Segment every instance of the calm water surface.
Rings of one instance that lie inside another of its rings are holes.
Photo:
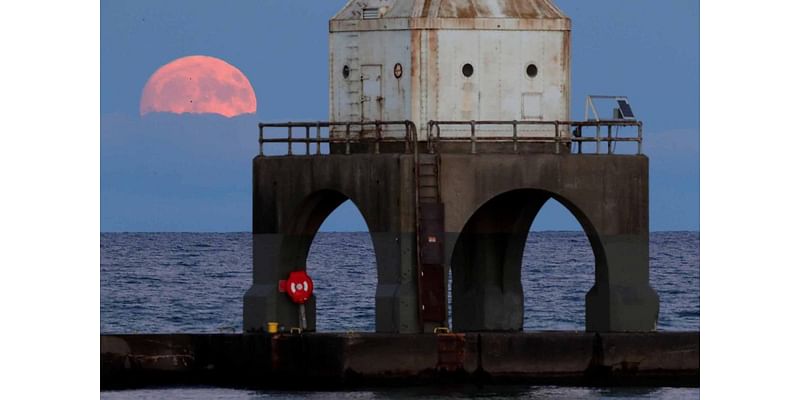
[[[572,388],[544,386],[535,387],[525,386],[513,386],[474,388],[459,387],[416,388],[349,392],[263,392],[229,389],[207,388],[188,388],[101,392],[101,398],[112,400],[189,399],[252,400],[283,399],[317,399],[321,400],[338,399],[370,400],[377,399],[478,399],[483,398],[496,399],[554,399],[558,400],[591,399],[699,399],[699,389],[683,388],[615,388],[611,389],[593,388]]]
[[[101,239],[101,333],[241,332],[242,323],[242,296],[251,283],[252,251],[250,233],[103,233]],[[525,249],[522,274],[525,299],[525,330],[582,330],[584,323],[584,297],[594,281],[593,255],[586,236],[579,232],[535,232],[530,235]],[[374,331],[374,295],[377,283],[374,252],[368,233],[319,233],[315,239],[308,259],[308,272],[314,278],[317,301],[318,331]],[[173,398],[269,399],[278,398],[403,398],[407,397],[450,398],[699,398],[699,389],[609,389],[541,387],[503,388],[493,389],[449,388],[445,391],[431,389],[324,393],[255,392],[207,388],[146,390],[102,393],[101,398],[140,399]],[[699,302],[699,232],[664,232],[651,234],[651,284],[660,296],[661,307],[658,330],[699,330],[700,307]]]

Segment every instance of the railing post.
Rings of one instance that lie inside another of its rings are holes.
[[[305,127],[305,137],[306,141],[305,143],[306,151],[306,155],[310,155],[310,127],[311,126],[307,125]]]
[[[600,129],[600,124],[596,122],[596,135],[595,139],[596,143],[596,154],[599,154],[600,152],[600,142],[601,144],[600,137],[600,133],[601,127]]]
[[[639,122],[638,125],[638,140],[637,151],[637,155],[641,155],[642,153],[643,132],[643,126],[641,122]]]
[[[381,139],[380,124],[377,120],[375,123],[376,129],[376,131],[375,136],[376,134],[375,148],[374,153],[376,154],[380,154],[380,143]]]
[[[476,137],[475,126],[475,122],[473,119],[471,122],[470,120],[471,130],[471,154],[476,154]]]
[[[435,139],[434,146],[432,149],[432,153],[436,151],[437,150],[437,146],[439,146],[441,141],[441,125],[437,123],[436,126],[436,134]]]
[[[320,155],[321,153],[321,125],[319,121],[317,121],[316,126],[316,155]]]
[[[435,148],[436,144],[438,144],[438,134],[440,129],[438,123],[433,121],[429,121],[428,125],[427,140],[428,150],[430,154],[434,154],[436,149]],[[437,135],[434,135],[434,126],[437,131]]]
[[[411,122],[407,120],[404,122],[405,132],[405,136],[404,145],[405,143],[404,151],[405,155],[410,153],[410,144],[412,141],[410,133],[410,127],[409,122]]]
[[[287,139],[288,147],[288,155],[293,155],[292,144],[292,124],[290,121],[288,124],[288,141]]]
[[[612,125],[610,124],[609,123],[607,127],[608,129],[608,135],[607,150],[608,154],[612,154]]]
[[[262,156],[264,155],[263,150],[263,139],[264,141],[263,134],[263,130],[264,128],[262,124],[259,124],[259,155]]]
[[[410,133],[413,145],[412,152],[415,156],[416,157],[418,157],[419,148],[418,147],[419,138],[417,129],[415,123],[412,121],[408,121],[410,129]]]
[[[432,141],[433,137],[433,131],[434,123],[432,120],[427,123],[426,142],[427,140],[426,146],[427,144],[428,153],[432,154],[434,153],[433,149],[433,145]]]
[[[515,119],[513,122],[512,120],[513,132],[513,150],[515,154],[518,153],[518,131],[517,122]]]
[[[554,121],[555,131],[555,135],[554,139],[556,148],[556,154],[560,154],[560,146],[559,125],[558,121]]]
[[[346,123],[346,133],[345,138],[346,150],[345,154],[348,155],[350,154],[350,141],[351,131],[351,127],[350,123]]]
[[[583,126],[581,125],[580,125],[577,127],[578,131],[578,153],[581,154],[582,154],[582,146],[583,140],[582,130]]]

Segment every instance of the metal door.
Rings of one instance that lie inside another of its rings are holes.
[[[383,106],[382,85],[382,65],[361,65],[362,77],[362,97],[361,101],[362,105],[362,121],[375,121],[383,119]]]

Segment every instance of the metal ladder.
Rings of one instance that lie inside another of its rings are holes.
[[[420,325],[426,331],[430,331],[447,324],[446,318],[447,300],[445,289],[444,244],[444,208],[441,201],[440,178],[440,164],[441,160],[438,153],[430,154],[418,154],[415,165],[416,182],[417,222],[417,244],[418,290]]]
[[[417,170],[417,190],[419,194],[419,205],[429,203],[441,203],[441,197],[439,179],[439,154],[427,154],[423,153],[419,155]]]

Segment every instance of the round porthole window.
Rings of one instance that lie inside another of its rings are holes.
[[[343,76],[346,80],[348,78],[350,74],[350,70],[349,66],[345,65],[343,68],[342,73]]]
[[[470,77],[474,74],[474,69],[472,65],[468,63],[466,64],[464,64],[462,68],[462,73],[465,77],[469,78]]]
[[[526,69],[526,73],[528,77],[533,78],[537,76],[538,74],[538,67],[534,64],[529,64]]]
[[[396,63],[393,70],[394,71],[394,75],[396,79],[400,79],[402,77],[403,73],[403,69],[401,64],[400,63]]]

